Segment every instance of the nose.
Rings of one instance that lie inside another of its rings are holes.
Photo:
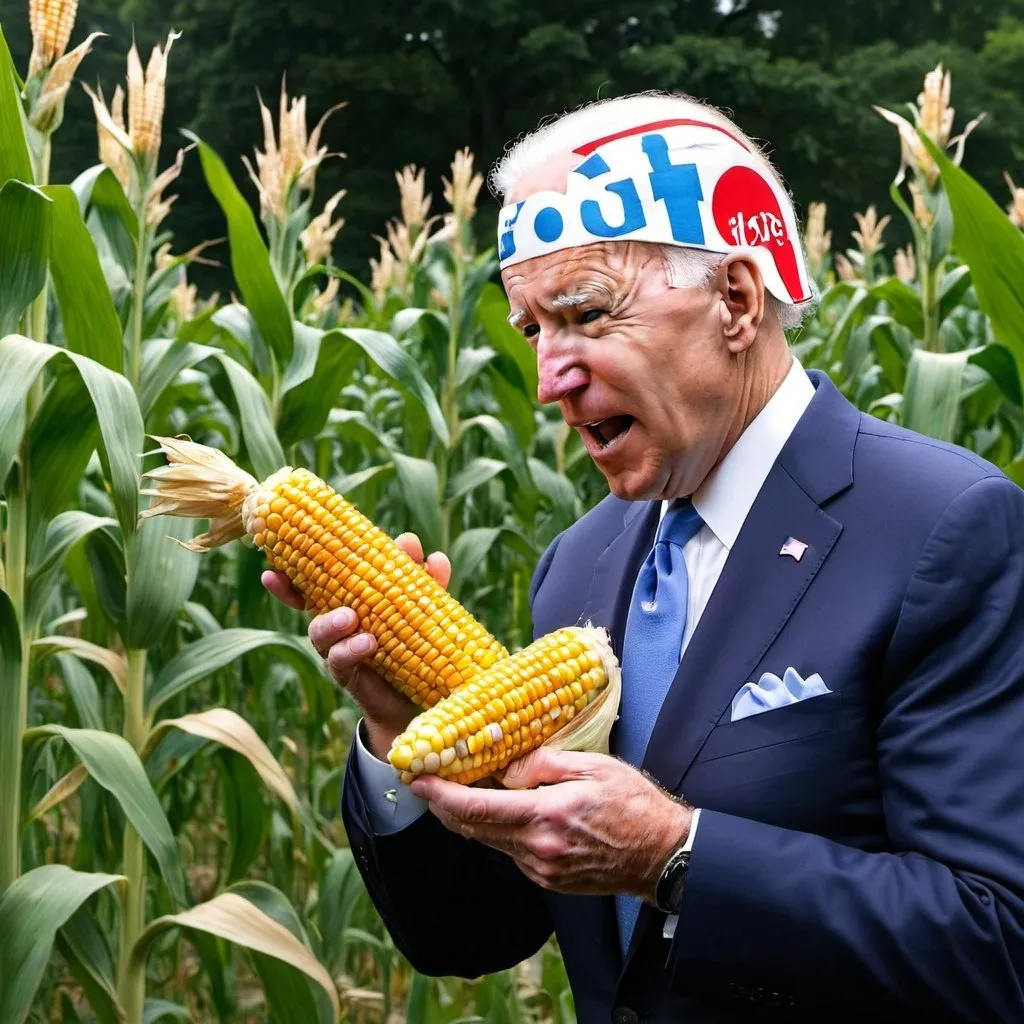
[[[571,347],[544,337],[543,331],[537,347],[538,386],[537,392],[539,403],[548,404],[560,401],[573,391],[588,383],[588,374],[578,361],[578,355]]]

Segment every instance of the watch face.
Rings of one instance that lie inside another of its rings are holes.
[[[668,914],[677,912],[681,901],[683,886],[690,856],[689,851],[680,850],[671,857],[659,881],[656,891],[656,898],[659,908]]]

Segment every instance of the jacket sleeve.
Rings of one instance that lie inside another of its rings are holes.
[[[423,975],[472,977],[507,969],[535,953],[553,931],[542,890],[523,875],[513,861],[495,850],[447,831],[429,811],[401,830],[384,835],[373,831],[354,743],[347,764],[342,793],[342,818],[357,866],[373,902],[397,948]],[[554,542],[540,561],[531,586],[531,601],[550,564]]]
[[[931,1020],[1024,1021],[1024,492],[1002,477],[977,481],[950,504],[931,533],[906,592],[881,679],[881,712],[876,734],[879,775],[888,832],[895,852],[865,852],[826,839],[704,809],[669,959],[676,989],[689,988],[712,976],[735,996],[754,985],[806,1005],[836,1000],[838,983],[851,1004],[899,1006],[933,1010]]]

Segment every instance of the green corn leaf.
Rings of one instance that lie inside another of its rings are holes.
[[[14,178],[24,182],[34,181],[30,157],[24,129],[21,98],[17,75],[3,32],[0,30],[0,183]]]
[[[163,999],[147,999],[144,1006],[142,1024],[159,1024],[159,1022],[176,1019],[191,1022],[193,1018],[187,1008]]]
[[[308,641],[293,634],[255,629],[233,628],[203,637],[186,646],[166,664],[157,676],[147,697],[146,710],[150,717],[167,701],[194,682],[210,675],[219,669],[236,661],[252,651],[263,648],[273,650],[276,656],[290,656],[290,662],[307,674],[322,676],[321,662]]]
[[[48,962],[57,932],[87,899],[103,888],[123,880],[125,876],[78,872],[62,865],[54,864],[36,868],[14,881],[0,898],[0,964],[4,965],[0,977],[0,1019],[7,1024],[19,1024],[27,1019],[35,993]]]
[[[494,349],[488,346],[464,349],[458,352],[456,370],[456,385],[461,387],[471,380],[489,363],[498,355]]]
[[[208,186],[221,207],[227,222],[231,259],[231,268],[245,303],[259,327],[261,335],[273,351],[282,369],[288,365],[293,351],[292,321],[287,304],[274,276],[269,255],[251,208],[237,188],[222,160],[213,149],[192,133],[185,132],[198,146],[202,168]]]
[[[250,724],[235,712],[226,708],[214,708],[198,713],[161,721],[153,731],[149,742],[152,746],[167,729],[176,728],[209,741],[215,742],[245,757],[256,771],[266,787],[287,805],[292,814],[301,814],[297,796],[288,777],[276,759]]]
[[[173,833],[137,754],[123,738],[113,734],[84,729],[73,729],[57,725],[47,725],[28,730],[25,735],[26,746],[54,736],[60,736],[72,747],[95,781],[114,796],[156,860],[173,899],[179,905],[185,905],[187,901],[184,878]]]
[[[870,288],[870,294],[873,298],[884,300],[890,307],[893,319],[910,330],[915,338],[923,338],[924,332],[923,314],[920,295],[910,286],[896,277],[892,277]]]
[[[952,353],[935,353],[916,348],[909,363],[902,403],[902,422],[905,427],[941,440],[955,441],[964,369],[969,356],[967,351]]]
[[[1022,405],[1021,383],[1017,373],[1018,368],[1012,353],[1003,345],[993,343],[972,351],[968,362],[982,367],[997,385],[1007,399],[1018,406]]]
[[[200,554],[184,549],[182,543],[196,535],[196,525],[194,521],[173,517],[159,517],[143,521],[128,544],[125,645],[131,649],[149,649],[158,643],[175,620],[194,587],[199,568]]]
[[[519,486],[527,490],[532,489],[533,484],[529,474],[524,453],[517,441],[515,434],[495,416],[484,414],[462,421],[459,442],[467,437],[473,428],[478,428],[484,431],[491,440],[512,472]]]
[[[263,982],[272,1014],[279,1020],[303,1024],[308,1021],[330,1020],[331,1008],[325,992],[292,965],[256,952],[252,958],[258,974]],[[258,880],[236,882],[228,891],[244,897],[272,920],[286,929],[309,949],[310,943],[297,913],[287,897],[272,885]]]
[[[452,576],[449,589],[457,599],[460,596],[467,582],[473,579],[475,573],[502,532],[501,527],[480,527],[464,531],[454,542],[449,553],[452,567]]]
[[[363,350],[338,331],[326,333],[303,327],[301,333],[297,324],[295,336],[303,338],[302,349],[306,354],[303,361],[312,356],[312,365],[305,376],[290,384],[286,378],[279,430],[282,443],[287,447],[320,432],[327,420],[342,388],[351,381]],[[299,348],[293,365],[298,362]]]
[[[22,760],[21,735],[23,709],[21,704],[22,638],[16,611],[8,593],[0,589],[0,780],[12,780],[19,777]],[[6,785],[0,785],[0,845],[0,886],[7,884],[17,873],[19,838],[11,826],[21,820],[20,791],[8,781]]]
[[[15,330],[19,321],[45,284],[52,226],[52,204],[42,191],[21,181],[9,180],[0,185],[0,307],[0,337]]]
[[[354,855],[349,847],[343,847],[334,852],[328,864],[321,883],[317,911],[321,936],[326,956],[340,953],[339,943],[343,933],[350,925],[353,910],[366,889],[355,863]]]
[[[0,481],[5,480],[22,441],[23,436],[25,403],[34,380],[48,361],[58,350],[53,347],[33,342],[29,339],[13,335],[0,339],[0,380],[4,380],[4,385],[0,390]]]
[[[475,314],[491,345],[517,368],[518,375],[503,371],[511,383],[530,396],[536,395],[538,382],[536,356],[527,340],[508,323],[509,304],[502,290],[495,284],[489,283],[482,289]]]
[[[536,390],[527,391],[511,382],[491,364],[488,375],[495,399],[498,404],[503,420],[512,430],[522,450],[529,452],[536,432],[535,400]]]
[[[151,945],[155,938],[169,928],[176,927],[199,930],[237,944],[249,950],[284,962],[301,971],[320,985],[330,1000],[333,1021],[339,1021],[341,1011],[337,991],[330,976],[306,945],[282,925],[262,911],[252,902],[236,892],[228,891],[220,894],[209,901],[177,914],[160,917],[143,932],[132,952],[132,970],[142,971]],[[268,993],[268,1001],[274,1004],[278,1012],[287,1014],[281,1019],[289,1022],[302,1020],[304,1024],[309,1024],[308,1006],[303,1008],[306,1015],[300,1019],[289,1011],[290,999],[277,999]]]
[[[231,883],[243,877],[258,856],[266,833],[267,810],[263,798],[259,776],[246,758],[225,751],[220,758],[221,766],[217,773],[220,786],[221,807],[229,841],[225,875],[227,882]]]
[[[95,213],[116,260],[130,280],[134,276],[138,235],[138,219],[113,171],[100,164],[102,169],[93,181],[88,200],[88,208]]]
[[[109,517],[99,516],[76,510],[69,510],[58,515],[48,523],[46,531],[36,535],[44,538],[41,549],[33,551],[28,570],[28,600],[30,621],[39,622],[44,614],[47,604],[52,598],[54,585],[64,558],[72,548],[91,533],[100,529],[112,531],[118,527],[117,521]]]
[[[967,172],[956,166],[926,134],[919,130],[918,134],[938,166],[953,215],[955,252],[969,265],[979,307],[989,316],[995,336],[1011,353],[1016,361],[1018,377],[1024,392],[1024,236],[990,195]]]
[[[194,366],[208,359],[216,360],[224,373],[235,400],[247,453],[256,475],[261,479],[285,465],[285,456],[275,431],[268,398],[253,375],[239,362],[220,349],[190,342],[161,340],[147,343],[146,349],[156,346],[153,360],[144,366],[140,402],[143,411],[148,414],[164,391],[184,369]]]
[[[9,382],[0,392],[0,479],[5,478],[18,445],[12,431],[29,390],[44,365],[59,359],[58,366],[75,370],[77,381],[65,373],[50,391],[61,400],[45,400],[31,427],[30,443],[33,456],[30,492],[34,506],[44,515],[56,513],[62,503],[72,498],[79,478],[68,470],[70,465],[81,472],[81,449],[70,443],[84,428],[79,420],[75,431],[68,431],[69,405],[84,392],[88,397],[91,415],[100,428],[101,456],[112,490],[118,517],[126,537],[135,527],[143,436],[143,424],[134,393],[126,378],[85,356],[13,334],[0,340],[0,379]]]
[[[355,342],[378,367],[409,391],[419,402],[426,413],[436,437],[447,447],[450,442],[450,434],[442,411],[435,395],[417,363],[399,344],[391,335],[379,331],[353,328],[329,332],[324,340],[333,335]]]
[[[349,500],[353,500],[350,495],[362,485],[374,479],[381,478],[381,480],[390,478],[394,471],[394,463],[387,463],[380,465],[370,466],[365,469],[349,474],[344,474],[331,480],[331,486],[339,493],[343,495]]]
[[[392,454],[404,502],[427,555],[440,549],[443,535],[438,473],[435,464],[426,460],[414,458],[394,451]]]
[[[243,436],[248,454],[256,476],[262,479],[281,468],[286,460],[280,443],[274,430],[268,398],[255,379],[241,364],[222,353],[218,358],[231,384],[239,410]]]
[[[76,657],[66,653],[60,653],[55,656],[60,669],[61,678],[70,696],[81,727],[103,731],[105,724],[103,718],[102,705],[97,685],[92,675],[82,662]]]
[[[114,978],[114,965],[106,939],[95,917],[84,907],[76,911],[60,930],[57,937],[59,949],[71,970],[82,986],[91,1008],[101,1024],[124,1024],[124,1014],[117,1001]]]
[[[531,473],[539,491],[548,499],[564,518],[571,520],[576,517],[577,495],[572,482],[565,476],[538,459],[530,458],[528,462]]]
[[[89,358],[102,366],[120,373],[124,365],[123,332],[108,286],[101,269],[95,244],[81,216],[78,201],[70,186],[47,186],[44,190],[53,203],[53,230],[49,256],[54,289],[59,304],[68,349]]]
[[[472,460],[450,481],[448,498],[454,500],[464,496],[483,485],[508,468],[503,461],[485,457],[480,457]]]
[[[962,301],[972,282],[970,267],[962,264],[956,267],[944,276],[939,287],[939,318],[940,324]]]

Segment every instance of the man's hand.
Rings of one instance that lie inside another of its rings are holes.
[[[429,802],[430,810],[451,830],[509,854],[528,877],[545,888],[576,894],[632,894],[653,903],[657,880],[670,855],[688,836],[692,811],[631,766],[611,756],[540,749],[511,764],[503,780],[507,790],[471,788],[428,775],[413,781],[412,791]]]
[[[352,610],[344,608],[317,616],[309,624],[308,633],[311,643],[325,661],[335,681],[349,693],[362,711],[369,749],[379,760],[384,760],[394,738],[404,730],[418,709],[363,662],[377,650],[377,642],[371,634],[358,631],[357,615]],[[416,562],[421,563],[440,585],[447,588],[451,573],[450,562],[445,554],[435,553],[425,560],[421,543],[414,534],[406,533],[396,538],[396,544]],[[304,599],[293,587],[285,574],[269,570],[262,573],[262,583],[275,598],[300,611],[305,607]]]

